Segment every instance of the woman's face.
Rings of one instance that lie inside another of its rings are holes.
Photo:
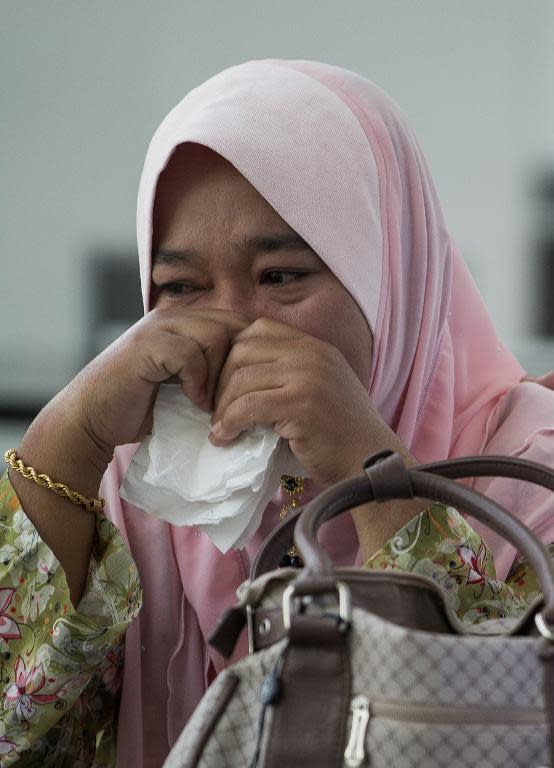
[[[200,145],[186,144],[177,149],[159,180],[154,212],[153,260],[151,305],[183,307],[189,309],[225,309],[240,312],[252,321],[264,317],[290,325],[332,344],[339,349],[367,390],[369,386],[371,366],[372,336],[364,316],[347,290],[317,255],[233,166],[214,152]]]

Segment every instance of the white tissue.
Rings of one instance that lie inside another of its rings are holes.
[[[183,393],[178,384],[167,383],[160,386],[153,412],[153,428],[151,436],[141,443],[128,469],[120,489],[121,497],[157,517],[179,526],[194,526],[206,532],[221,551],[244,546],[260,525],[264,509],[278,488],[281,474],[306,475],[286,443],[273,430],[256,426],[241,435],[237,441],[230,446],[216,447],[207,440],[211,429],[210,415],[196,407]]]

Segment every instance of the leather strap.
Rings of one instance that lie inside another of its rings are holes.
[[[278,702],[274,705],[272,716],[268,723],[269,732],[264,753],[263,768],[282,768],[293,765],[305,768],[343,768],[346,730],[351,694],[351,674],[347,638],[333,619],[319,616],[296,615],[292,620],[281,679],[282,691]]]
[[[415,495],[409,471],[402,458],[399,454],[388,451],[383,451],[374,455],[364,462],[364,466],[370,486],[372,500],[379,502],[388,500],[392,498],[411,498]]]
[[[554,491],[554,471],[547,467],[534,462],[502,456],[481,456],[447,460],[418,466],[409,471],[427,472],[442,477],[454,479],[495,476],[500,477],[512,477],[548,488]],[[266,540],[260,549],[252,565],[250,578],[253,582],[262,574],[277,568],[283,552],[292,546],[294,529],[303,507],[288,516],[273,532]],[[362,489],[353,490],[351,485],[349,491],[353,506],[373,500],[364,496]],[[391,451],[374,454],[365,462],[366,466],[373,465]],[[337,510],[334,514],[339,514],[349,507],[345,506]],[[343,483],[341,487],[346,488],[347,483]],[[452,500],[445,502],[455,505]],[[435,498],[432,496],[424,496],[424,498]]]
[[[459,632],[458,622],[452,620],[452,613],[447,609],[444,593],[438,585],[425,577],[399,571],[367,571],[357,568],[337,569],[335,574],[337,579],[347,584],[351,592],[352,604],[398,625],[429,632],[455,633]],[[243,596],[244,602],[240,602],[224,613],[209,639],[209,643],[213,646],[226,658],[230,657],[249,613],[249,646],[255,651],[268,647],[285,636],[282,607],[264,607],[265,589],[258,582],[251,585]],[[299,575],[295,569],[288,569],[288,579],[283,579],[283,588]],[[265,579],[265,587],[271,589],[273,580]],[[534,628],[533,613],[530,622]],[[283,568],[278,574],[285,576]]]
[[[221,653],[225,658],[229,658],[232,654],[238,638],[243,629],[246,624],[246,608],[240,605],[228,608],[220,618],[215,628],[209,638],[209,643]]]
[[[294,536],[295,545],[306,565],[299,575],[297,586],[304,580],[319,579],[331,579],[333,575],[333,566],[329,556],[317,542],[317,530],[323,523],[355,505],[352,500],[361,498],[360,503],[373,500],[373,484],[377,482],[382,500],[406,494],[409,485],[414,496],[433,499],[462,509],[499,533],[525,555],[536,574],[546,603],[541,614],[549,627],[554,627],[554,564],[547,549],[533,533],[517,518],[483,495],[432,473],[400,466],[400,457],[389,450],[369,458],[365,465],[368,476],[340,483],[328,489],[306,506],[296,525]],[[519,474],[554,490],[554,471],[542,465],[521,460],[511,460],[510,467],[515,462],[520,465]]]

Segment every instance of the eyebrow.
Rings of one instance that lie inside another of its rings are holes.
[[[272,253],[281,250],[308,250],[314,252],[309,244],[295,232],[271,233],[246,237],[240,242],[240,248],[245,251]],[[153,255],[153,264],[163,264],[173,266],[179,264],[186,264],[192,266],[197,266],[203,262],[201,255],[196,249],[189,248],[185,249],[176,249],[158,248]]]
[[[309,250],[313,250],[309,244],[299,235],[295,232],[284,232],[282,233],[272,233],[250,237],[246,237],[243,241],[242,246],[247,250],[259,252],[273,252],[283,249],[291,250],[296,249]]]

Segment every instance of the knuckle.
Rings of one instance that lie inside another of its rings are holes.
[[[146,313],[143,319],[145,325],[149,327],[152,326],[157,327],[169,323],[171,319],[171,311],[164,307],[156,306]]]
[[[134,341],[143,339],[147,337],[151,332],[151,327],[152,323],[149,315],[146,315],[129,328],[125,335],[128,334],[130,339]]]
[[[186,365],[194,365],[202,362],[203,353],[201,348],[196,340],[192,338],[185,337],[182,342],[179,356]]]
[[[273,327],[273,321],[265,317],[258,318],[252,323],[251,328],[257,333],[263,334]]]
[[[342,355],[338,348],[330,342],[326,341],[322,341],[322,346],[321,346],[324,357],[332,362],[337,362],[342,359]]]
[[[242,361],[244,361],[248,348],[248,340],[238,340],[240,341],[235,341],[231,347],[227,356],[227,360],[228,364],[236,366],[240,365]]]
[[[248,373],[246,368],[236,368],[232,373],[229,378],[228,383],[228,387],[233,389],[236,388],[240,389],[242,385],[246,383],[248,379]]]
[[[257,393],[249,392],[242,396],[240,400],[242,408],[250,415],[251,412],[254,412],[258,404],[258,397]]]

